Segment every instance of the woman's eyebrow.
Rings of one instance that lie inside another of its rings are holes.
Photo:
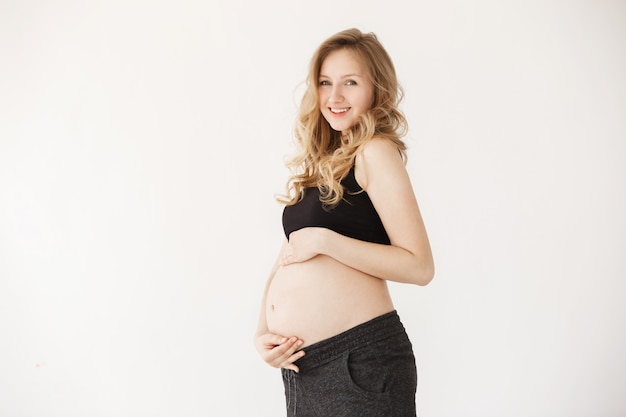
[[[347,74],[340,77],[340,78],[345,79],[343,78],[360,77],[362,78],[362,76],[356,73],[351,73],[353,74]],[[322,74],[320,74],[320,78],[324,77],[325,78],[330,78],[332,77]]]

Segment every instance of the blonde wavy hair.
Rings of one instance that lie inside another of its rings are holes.
[[[349,172],[362,145],[375,137],[387,139],[395,143],[406,163],[406,145],[400,138],[406,134],[408,128],[406,118],[398,107],[404,93],[398,81],[392,60],[374,33],[363,33],[357,29],[348,29],[332,36],[323,42],[314,54],[310,62],[305,91],[302,97],[294,131],[295,141],[300,151],[286,161],[286,166],[292,171],[287,184],[287,195],[278,197],[279,201],[287,205],[294,205],[302,199],[305,187],[317,187],[320,191],[320,201],[327,207],[335,207],[343,198],[344,190],[340,183]],[[374,87],[374,95],[372,105],[346,133],[333,130],[320,111],[318,89],[321,66],[327,56],[332,52],[341,49],[350,50],[366,69]]]

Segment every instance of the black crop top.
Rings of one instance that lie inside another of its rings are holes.
[[[344,188],[343,200],[333,208],[325,210],[319,199],[320,193],[317,187],[310,187],[305,189],[303,199],[295,204],[284,208],[282,220],[285,234],[287,238],[294,231],[307,227],[324,227],[346,236],[365,241],[390,245],[390,241],[379,216],[366,192],[362,190],[356,180],[353,167],[341,183]]]

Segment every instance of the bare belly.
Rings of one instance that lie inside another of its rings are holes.
[[[294,336],[301,338],[306,346],[333,336],[394,309],[385,281],[360,272],[325,256],[318,256],[308,261],[279,268],[272,280],[267,294],[266,319],[270,332],[289,337]]]

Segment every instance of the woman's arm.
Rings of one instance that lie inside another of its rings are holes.
[[[294,354],[299,347],[303,344],[303,341],[294,336],[289,338],[284,336],[271,333],[268,328],[266,317],[266,301],[268,289],[274,276],[280,265],[278,260],[281,258],[287,244],[286,239],[281,248],[279,255],[272,269],[264,289],[257,328],[254,338],[254,343],[255,347],[265,362],[274,367],[290,369],[299,372],[298,367],[292,363],[304,355],[304,351],[300,351]]]
[[[325,228],[305,228],[292,233],[281,257],[281,264],[285,265],[294,262],[301,262],[320,254],[329,256],[348,266],[381,279],[420,285],[427,285],[434,276],[434,264],[427,234],[406,168],[397,148],[390,140],[374,139],[365,145],[363,151],[357,156],[355,171],[359,183],[368,194],[380,217],[390,239],[391,245],[378,244],[362,241],[344,236]]]

